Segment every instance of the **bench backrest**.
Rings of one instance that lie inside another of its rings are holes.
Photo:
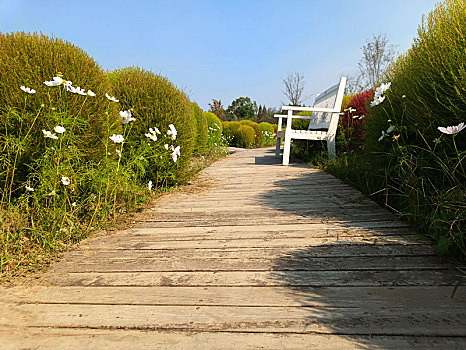
[[[323,92],[317,95],[315,100],[314,107],[325,108],[340,109],[344,93],[344,89],[346,84],[346,77],[342,77],[339,83],[329,88]],[[329,129],[331,124],[332,118],[338,118],[338,113],[318,112],[313,112],[311,120],[309,124],[308,130]]]

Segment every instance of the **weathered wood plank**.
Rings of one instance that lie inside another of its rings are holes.
[[[37,327],[71,327],[78,328],[85,327],[96,328],[156,330],[224,331],[235,332],[266,332],[297,333],[376,335],[458,336],[462,336],[466,327],[466,319],[461,311],[446,311],[439,309],[378,309],[307,307],[257,307],[175,306],[119,305],[115,308],[111,305],[35,304],[0,304],[0,325],[4,327],[11,322],[16,326]],[[443,318],[447,313],[449,318],[448,327],[442,327],[444,323]]]
[[[320,287],[316,288],[308,287],[290,289],[285,287],[146,287],[82,287],[70,286],[52,287],[37,286],[28,288],[16,287],[0,291],[0,302],[7,303],[52,304],[84,304],[119,305],[186,305],[235,306],[257,306],[280,307],[292,306],[362,308],[391,308],[404,307],[408,308],[451,309],[466,308],[466,289],[459,288],[454,298],[450,298],[454,288],[445,286],[425,287],[421,286],[409,287]],[[425,300],[429,300],[429,304],[425,305]]]
[[[395,271],[391,270],[339,271],[294,271],[276,270],[271,272],[267,271],[248,271],[172,272],[80,272],[61,274],[58,279],[62,285],[75,286],[197,286],[205,287],[212,286],[293,286],[318,287],[349,286],[357,287],[362,286],[431,286],[437,285],[442,286],[453,286],[461,276],[452,272],[444,271],[437,272],[430,270],[428,274],[420,274],[419,271],[405,270]],[[57,278],[50,274],[49,279],[52,283]]]
[[[268,238],[256,239],[235,239],[187,240],[155,241],[157,242],[137,240],[136,241],[128,240],[118,240],[112,241],[112,245],[113,249],[118,250],[137,249],[135,250],[147,249],[151,250],[170,249],[191,249],[234,248],[246,248],[250,247],[259,248],[295,248],[299,249],[309,247],[314,247],[324,245],[342,245],[365,244],[376,244],[381,245],[388,244],[415,245],[420,243],[410,241],[405,239],[391,236],[383,237],[344,237],[340,239],[338,236],[330,236],[326,238],[315,238],[311,237],[307,238],[293,237],[269,239]],[[97,248],[93,245],[86,245],[84,242],[81,247],[91,250]],[[101,242],[104,246],[107,242]]]
[[[328,271],[334,270],[338,271],[349,270],[353,271],[376,270],[443,270],[448,269],[447,265],[439,264],[439,259],[435,257],[426,257],[414,256],[412,257],[378,257],[312,258],[302,258],[290,259],[284,264],[279,264],[276,258],[260,259],[245,258],[241,259],[235,258],[206,258],[201,257],[180,259],[160,258],[110,260],[99,258],[82,261],[70,260],[61,264],[59,270],[54,270],[54,273],[71,272],[77,270],[81,272],[128,272],[132,271],[149,272],[192,271],[272,271],[278,268],[285,270]]]
[[[331,335],[323,334],[264,333],[218,332],[145,331],[114,329],[32,328],[28,329],[27,333],[10,329],[4,330],[0,329],[0,337],[3,341],[4,350],[33,349],[50,349],[73,350],[79,349],[120,350],[145,350],[149,348],[171,350],[235,350],[239,349],[246,350],[266,349],[271,350],[295,350],[315,348],[324,350],[345,349],[359,349],[363,348],[396,350],[403,349],[464,349],[466,338],[462,337],[434,337],[392,336]]]
[[[97,256],[107,260],[117,261],[121,259],[135,259],[161,257],[177,259],[193,257],[202,257],[203,259],[230,258],[255,258],[260,259],[269,258],[294,257],[297,255],[304,258],[309,257],[332,258],[339,257],[356,257],[411,256],[435,256],[434,249],[429,245],[416,244],[410,245],[388,244],[334,245],[328,245],[313,247],[310,249],[305,248],[298,251],[293,248],[256,247],[224,248],[220,247],[200,249],[136,249],[126,250],[116,249],[102,245],[98,248],[77,250],[68,252],[66,256],[70,258],[83,259],[89,258],[93,259]]]

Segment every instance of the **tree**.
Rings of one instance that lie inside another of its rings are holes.
[[[227,109],[227,115],[230,120],[241,120],[246,119],[255,121],[257,120],[256,113],[258,108],[256,102],[251,100],[249,97],[239,97],[231,103],[231,104]]]
[[[390,44],[385,34],[380,34],[376,35],[373,35],[372,41],[367,40],[365,45],[361,48],[363,52],[363,56],[358,64],[360,73],[360,80],[363,89],[373,88],[381,78],[388,66],[393,60],[395,56],[395,45]]]
[[[351,94],[355,94],[363,91],[365,89],[364,88],[361,84],[361,75],[356,73],[357,74],[352,73],[354,74],[348,74],[347,77],[347,81],[345,89],[345,94],[349,95]]]
[[[304,88],[304,74],[296,72],[297,73],[289,74],[286,78],[282,79],[283,83],[284,83],[285,89],[282,93],[290,100],[290,105],[295,106],[299,106],[303,101],[302,95]]]
[[[212,103],[210,103],[208,104],[210,108],[209,112],[211,112],[215,114],[218,118],[222,120],[226,120],[226,116],[224,108],[223,108],[221,100],[218,100],[212,99]]]

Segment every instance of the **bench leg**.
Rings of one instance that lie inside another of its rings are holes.
[[[285,136],[284,146],[283,155],[283,159],[282,164],[284,165],[288,165],[289,163],[290,150],[291,138],[289,135],[289,133],[286,133]]]
[[[335,141],[333,138],[332,140],[328,140],[327,143],[329,159],[335,159],[336,157]]]
[[[276,140],[276,145],[275,156],[278,157],[280,156],[280,152],[281,138],[277,137]]]

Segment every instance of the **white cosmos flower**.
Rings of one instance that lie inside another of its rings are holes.
[[[58,138],[55,134],[51,133],[51,131],[46,130],[42,130],[42,131],[44,135],[44,137],[54,139],[58,139]]]
[[[61,83],[53,80],[51,81],[44,81],[43,83],[48,86],[50,87],[55,86],[61,85]]]
[[[152,184],[153,184],[151,180],[149,180],[148,185],[148,190],[151,191],[152,189]]]
[[[169,124],[169,130],[167,131],[167,135],[171,136],[172,140],[175,140],[177,135],[177,131],[174,125],[173,124]]]
[[[87,94],[85,90],[79,87],[75,87],[69,86],[69,91],[73,93],[78,94],[85,96],[87,96]],[[68,88],[67,89],[68,91]]]
[[[34,190],[34,188],[27,185],[25,185],[25,189],[28,191],[33,192]]]
[[[167,151],[169,149],[169,145],[167,144],[164,145],[164,146]]]
[[[92,97],[97,95],[93,92],[94,91],[88,90],[87,93],[87,95],[92,96]]]
[[[377,106],[379,104],[384,101],[385,97],[386,96],[376,96],[378,97],[374,97],[374,99],[370,104],[371,107]]]
[[[54,131],[61,134],[65,132],[66,130],[65,128],[59,125],[58,125],[54,127]]]
[[[48,196],[52,196],[56,195],[56,193],[53,189],[52,192],[48,194]]]
[[[112,96],[110,96],[107,92],[105,95],[107,98],[108,99],[111,101],[115,102],[119,102],[119,100]]]
[[[453,135],[458,133],[464,129],[466,128],[464,121],[456,126],[440,127],[438,127],[438,131],[439,130],[443,133]]]
[[[71,183],[69,178],[64,176],[61,179],[62,184],[66,186],[70,185],[70,183]]]
[[[374,96],[374,99],[370,104],[371,107],[377,106],[379,104],[384,101],[385,97],[386,96],[382,96],[384,92],[390,88],[391,84],[391,82],[387,82],[389,83],[383,84],[379,87],[376,88]]]
[[[178,158],[181,154],[180,153],[180,146],[177,146],[175,149],[172,145],[171,148],[173,151],[171,155],[172,158],[174,162],[176,162]]]
[[[114,143],[121,143],[125,140],[124,139],[123,135],[117,134],[113,134],[113,135],[109,137]]]
[[[158,130],[156,127],[155,130],[153,128],[149,128],[149,132],[151,133],[145,133],[145,136],[149,138],[155,142],[156,140],[157,142],[157,137],[156,133]]]
[[[27,93],[32,94],[36,93],[36,90],[32,89],[28,87],[22,86],[20,86],[20,89]]]
[[[71,205],[74,207],[78,206],[77,205],[76,202],[73,202]]]
[[[130,109],[126,111],[121,111],[119,112],[120,116],[120,120],[122,124],[127,124],[132,121],[135,121],[136,119],[132,117]]]

